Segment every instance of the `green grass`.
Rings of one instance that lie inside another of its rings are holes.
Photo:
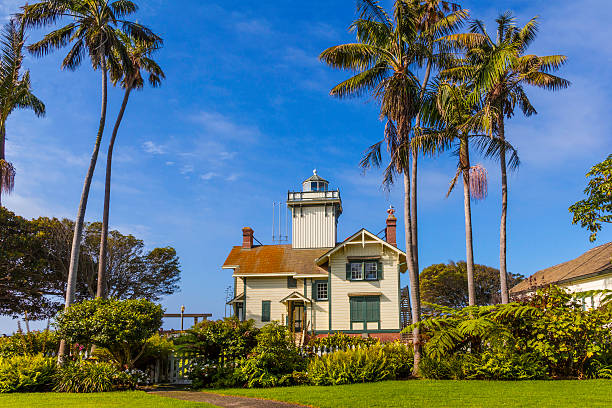
[[[356,408],[361,407],[417,407],[421,408],[448,407],[532,407],[536,408],[553,407],[612,407],[612,380],[558,381],[519,381],[515,382],[487,381],[455,381],[409,380],[325,387],[321,386],[306,386],[263,389],[236,389],[214,390],[217,393],[271,399],[299,403],[321,408],[344,407]]]
[[[117,392],[82,394],[60,393],[26,393],[0,394],[0,407],[5,408],[11,407],[28,408],[104,408],[110,407],[149,408],[195,408],[214,407],[213,405],[202,403],[190,402],[150,395],[142,391],[127,391],[123,392]]]

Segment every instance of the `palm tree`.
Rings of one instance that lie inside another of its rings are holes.
[[[424,74],[420,90],[419,99],[423,100],[433,68],[437,70],[446,66],[450,55],[450,50],[447,43],[440,40],[445,36],[457,30],[468,16],[468,11],[463,9],[458,4],[442,0],[410,0],[411,7],[415,10],[415,17],[417,21],[418,36],[416,40],[419,47],[417,53],[417,63],[420,67],[425,66]],[[418,208],[417,191],[418,151],[411,150],[411,181],[410,185],[412,253],[416,270],[419,271],[418,252]],[[420,109],[415,118],[414,133],[418,134],[421,123],[421,113]]]
[[[112,156],[117,133],[127,105],[130,94],[133,89],[142,89],[145,81],[142,76],[141,71],[148,73],[148,82],[153,87],[158,87],[166,76],[160,66],[149,55],[162,46],[162,38],[156,38],[154,42],[144,42],[133,38],[119,30],[117,34],[126,49],[130,61],[130,65],[122,66],[120,71],[111,72],[111,79],[115,85],[120,82],[125,91],[121,107],[116,120],[108,147],[106,169],[104,205],[98,268],[97,292],[95,297],[106,297],[106,259],[110,198]]]
[[[124,46],[117,34],[116,27],[121,26],[122,30],[131,36],[145,42],[151,41],[155,36],[149,29],[139,24],[123,19],[127,16],[136,12],[138,8],[132,1],[124,0],[109,1],[105,0],[44,0],[44,1],[23,7],[23,21],[26,26],[41,27],[57,24],[59,20],[66,18],[71,21],[68,24],[45,35],[43,39],[29,46],[29,51],[34,55],[40,57],[72,43],[72,47],[62,62],[62,68],[74,70],[80,65],[84,57],[88,55],[94,70],[100,69],[102,78],[102,95],[100,121],[88,170],[85,179],[75,223],[65,303],[67,309],[74,299],[78,269],[80,248],[82,238],[85,215],[89,192],[105,125],[107,101],[107,73],[109,68],[116,71],[121,64],[129,66],[130,62]],[[57,360],[62,362],[66,344],[62,342]]]
[[[391,16],[375,1],[360,0],[358,4],[358,18],[350,25],[350,30],[356,33],[357,42],[330,47],[321,53],[320,59],[334,68],[352,71],[354,75],[331,89],[330,94],[339,98],[354,97],[369,94],[375,97],[381,104],[380,117],[386,120],[384,139],[371,146],[361,162],[363,168],[367,169],[371,165],[380,166],[382,162],[381,147],[385,142],[390,156],[390,161],[386,168],[383,183],[388,186],[392,184],[396,174],[402,174],[404,183],[404,215],[407,259],[410,281],[410,298],[412,319],[414,323],[419,322],[420,308],[418,271],[414,264],[410,213],[409,142],[412,121],[418,111],[418,104],[420,85],[417,79],[410,69],[415,60],[415,48],[417,31],[414,9],[402,1],[396,1]],[[418,368],[420,357],[419,333],[417,328],[413,333],[415,372]]]
[[[497,34],[495,42],[488,34],[482,21],[476,20],[472,22],[469,33],[448,35],[446,39],[454,42],[466,51],[465,59],[457,66],[445,71],[444,75],[457,80],[467,80],[473,83],[472,102],[484,97],[483,112],[490,118],[486,130],[491,134],[495,132],[502,142],[506,140],[504,119],[512,117],[517,106],[526,117],[537,113],[527,96],[523,85],[530,85],[549,90],[555,91],[568,87],[571,82],[550,73],[558,70],[568,59],[563,55],[539,56],[525,53],[529,45],[535,40],[538,29],[537,17],[532,18],[522,29],[516,26],[515,19],[509,11],[496,18]],[[503,148],[500,153],[502,197],[502,206],[500,228],[500,275],[502,303],[509,303],[507,282],[506,248],[507,234],[507,199],[508,195],[507,172],[507,162]]]
[[[12,164],[6,160],[5,152],[6,130],[6,125],[9,115],[16,109],[31,108],[38,117],[45,115],[45,105],[31,91],[30,77],[28,69],[20,75],[23,58],[22,52],[24,44],[24,25],[12,18],[3,28],[0,34],[0,151],[0,206],[2,193],[10,194],[14,187],[15,170]]]
[[[470,91],[468,86],[463,84],[442,83],[428,100],[423,105],[422,113],[424,121],[427,125],[420,134],[414,137],[411,143],[414,150],[433,155],[443,150],[452,149],[458,157],[457,170],[447,193],[447,198],[454,188],[459,177],[463,180],[467,278],[468,284],[468,299],[470,307],[475,305],[474,266],[471,211],[471,199],[479,200],[485,198],[487,193],[487,174],[485,168],[480,165],[472,166],[470,162],[470,143],[474,144],[485,156],[498,158],[502,150],[511,152],[510,162],[511,168],[515,168],[520,164],[516,150],[509,144],[496,137],[491,138],[484,134],[479,133],[488,119],[483,113],[481,104],[473,104],[470,100]]]

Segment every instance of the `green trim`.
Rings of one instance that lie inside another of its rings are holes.
[[[271,301],[269,300],[262,300],[262,304],[261,321],[264,322],[268,322],[270,321],[271,309]]]
[[[243,303],[243,312],[242,321],[246,321],[246,317],[247,311],[246,313],[247,297],[247,277],[243,278],[243,285],[244,283],[243,292],[244,296]]]
[[[398,259],[397,275],[398,285],[398,300],[397,298],[398,304],[398,327],[402,328],[401,327],[402,325],[401,316],[401,301],[402,303],[401,294],[401,281],[400,283],[401,277],[399,261]]]
[[[328,265],[328,297],[329,301],[328,306],[328,333],[330,333],[331,335],[332,323],[332,312],[331,291],[331,265]]]
[[[342,333],[349,334],[374,333],[400,333],[402,329],[376,329],[374,330],[338,330],[326,331],[328,330],[315,331],[315,335],[324,334],[329,334]]]

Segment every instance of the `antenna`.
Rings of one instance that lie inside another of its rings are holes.
[[[288,242],[288,210],[285,202],[281,201],[273,201],[272,228],[272,241],[277,243]],[[284,222],[284,228],[282,227]]]

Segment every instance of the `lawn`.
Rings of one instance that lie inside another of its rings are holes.
[[[209,404],[190,402],[155,396],[149,395],[142,391],[128,391],[124,392],[116,392],[85,394],[57,393],[30,393],[0,394],[0,407],[5,408],[9,407],[30,408],[108,408],[112,407],[147,408],[207,408],[215,406]]]
[[[299,403],[321,408],[344,407],[371,407],[425,407],[429,408],[440,407],[535,407],[612,407],[612,380],[566,381],[523,381],[511,382],[489,381],[456,381],[410,380],[408,381],[395,381],[327,387],[321,386],[307,386],[264,389],[237,389],[215,390],[216,393],[263,398]]]

